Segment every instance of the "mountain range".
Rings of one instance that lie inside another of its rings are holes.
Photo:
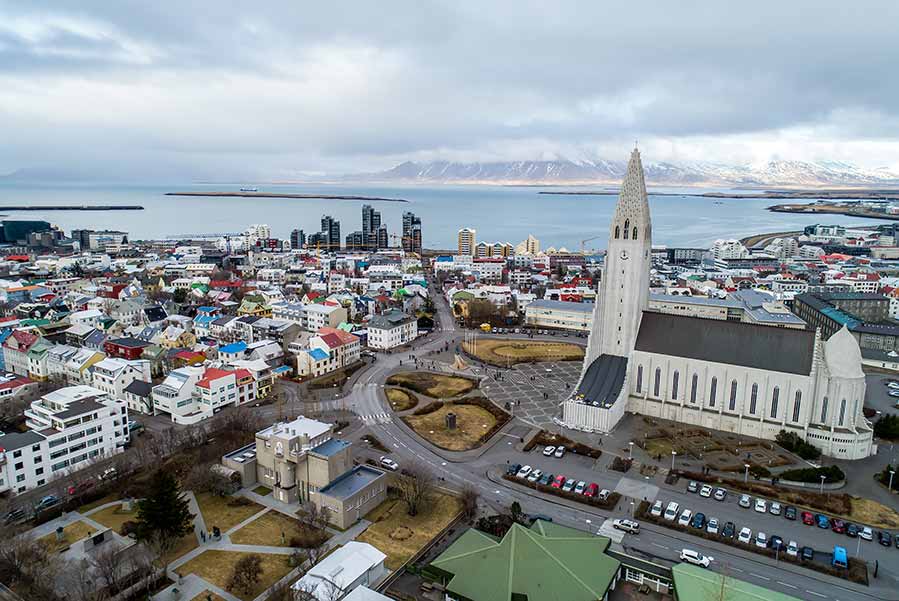
[[[899,175],[884,168],[864,169],[845,162],[827,161],[817,162],[772,160],[762,164],[731,165],[707,162],[674,163],[670,162],[644,162],[647,183],[655,185],[681,186],[778,187],[874,187],[899,185]],[[344,176],[348,181],[465,184],[562,185],[583,184],[619,184],[626,170],[626,161],[557,159],[552,160],[485,162],[460,162],[438,161],[422,163],[407,161],[383,172]]]

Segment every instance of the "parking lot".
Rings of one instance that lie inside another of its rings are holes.
[[[535,426],[548,429],[553,426],[553,418],[560,415],[559,403],[568,396],[576,384],[583,364],[579,360],[565,362],[548,362],[518,365],[508,370],[486,369],[487,377],[481,384],[481,390],[494,402],[502,406],[509,402],[512,413]]]
[[[889,393],[891,389],[886,386],[887,382],[892,381],[899,381],[899,378],[894,377],[881,374],[868,374],[866,377],[866,383],[867,387],[866,392],[865,406],[884,413],[899,413],[896,407],[899,402],[899,397],[891,397]]]

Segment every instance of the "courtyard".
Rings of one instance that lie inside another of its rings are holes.
[[[501,407],[507,407],[517,417],[537,427],[549,429],[553,427],[553,418],[560,415],[559,404],[568,397],[578,381],[582,365],[581,361],[564,361],[527,364],[521,364],[508,369],[479,368],[478,372],[485,371],[485,376],[481,383],[481,389],[488,398]]]

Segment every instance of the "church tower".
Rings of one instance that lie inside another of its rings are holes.
[[[610,224],[608,248],[602,273],[602,279],[595,309],[593,326],[589,338],[585,369],[602,354],[628,358],[633,349],[643,311],[648,308],[648,294],[651,259],[651,220],[642,164],[639,151],[635,148],[632,152],[621,188],[614,216]]]

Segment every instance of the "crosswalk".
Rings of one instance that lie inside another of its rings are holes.
[[[393,419],[391,415],[386,413],[379,413],[375,414],[368,414],[360,416],[363,422],[368,425],[381,424],[391,423]]]

